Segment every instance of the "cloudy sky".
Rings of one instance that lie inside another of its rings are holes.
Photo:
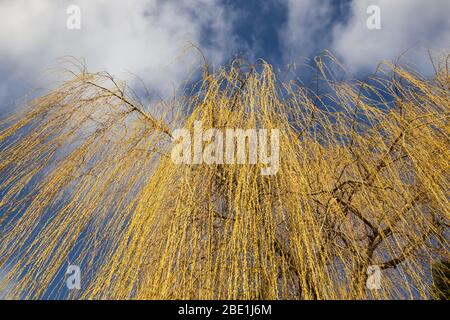
[[[199,64],[199,55],[192,50],[185,51],[190,42],[202,49],[209,61],[216,67],[225,64],[234,57],[244,57],[252,62],[261,57],[280,69],[305,57],[313,57],[327,49],[334,53],[346,66],[351,74],[357,77],[372,72],[380,60],[393,60],[404,51],[410,49],[404,59],[426,73],[432,72],[426,49],[431,49],[435,52],[448,52],[450,41],[450,0],[269,0],[265,1],[255,0],[129,0],[0,0],[0,109],[10,108],[13,102],[33,88],[50,88],[52,79],[45,71],[60,64],[57,59],[68,55],[84,59],[90,71],[106,70],[120,78],[133,81],[135,74],[142,78],[150,89],[163,98],[187,78],[193,67]],[[373,14],[366,11],[370,5],[376,5],[380,10],[381,29],[369,29],[366,22]],[[72,5],[80,9],[80,29],[74,23]]]

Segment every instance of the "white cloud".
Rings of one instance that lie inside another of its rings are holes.
[[[450,11],[450,1],[444,0],[425,1],[421,0],[354,0],[351,6],[352,16],[346,25],[337,25],[333,31],[333,51],[341,57],[344,63],[354,70],[372,71],[381,60],[393,60],[406,50],[411,49],[405,56],[405,61],[413,65],[423,72],[429,72],[432,68],[425,49],[440,50],[449,49],[450,39],[450,20],[448,15]],[[381,8],[381,30],[369,30],[365,24],[369,15],[366,12],[368,6],[374,4]]]
[[[344,0],[338,4],[330,0],[282,0],[286,3],[288,10],[288,21],[280,32],[284,45],[285,51],[290,53],[283,58],[289,63],[295,57],[313,54],[318,54],[324,49],[330,49],[353,73],[373,71],[381,60],[388,60],[392,61],[406,50],[412,48],[404,57],[404,61],[414,65],[423,72],[431,72],[431,66],[425,49],[439,50],[448,50],[450,42],[450,21],[447,16],[450,11],[450,1],[444,0],[425,1],[421,0],[350,0],[348,6]],[[366,11],[369,5],[378,5],[381,10],[381,30],[368,30],[366,23],[369,16]],[[348,17],[336,16],[336,8],[340,5],[347,10]]]
[[[4,101],[36,86],[48,85],[48,81],[37,77],[48,68],[57,64],[55,59],[67,55],[85,59],[91,71],[106,70],[120,78],[130,79],[129,71],[142,77],[151,89],[164,97],[185,78],[195,62],[200,62],[196,53],[182,54],[189,41],[201,45],[208,58],[216,65],[223,63],[237,48],[232,26],[239,14],[238,6],[225,6],[221,0],[136,0],[132,1],[114,0],[0,0],[0,110]],[[450,37],[450,21],[447,17],[450,10],[450,0],[425,1],[421,0],[351,0],[336,2],[329,0],[272,0],[286,5],[288,19],[280,31],[284,62],[291,63],[300,57],[319,53],[324,49],[331,49],[353,72],[372,71],[381,59],[393,60],[406,49],[416,45],[405,58],[427,71],[432,71],[426,52],[417,48],[449,49]],[[82,30],[70,30],[66,28],[67,6],[71,4],[79,5],[81,9]],[[368,30],[366,26],[367,15],[366,10],[370,4],[380,5],[382,30]],[[346,18],[337,15],[336,7],[344,8]]]
[[[0,92],[10,93],[17,86],[28,81],[35,86],[37,76],[46,69],[56,64],[56,59],[66,55],[85,58],[89,69],[93,71],[106,70],[115,75],[122,78],[129,76],[128,71],[137,74],[146,81],[150,88],[163,95],[186,78],[194,63],[199,63],[198,53],[182,54],[189,42],[201,45],[208,58],[215,64],[220,64],[233,48],[231,28],[234,15],[217,0],[189,0],[169,1],[147,0],[124,1],[118,0],[81,0],[65,1],[43,0],[1,0],[0,5],[0,65],[1,79]],[[69,30],[66,26],[67,15],[66,8],[72,4],[79,5],[81,9],[81,30]]]
[[[286,24],[280,33],[281,40],[284,44],[285,54],[284,58],[288,60],[297,58],[300,56],[304,57],[314,53],[316,49],[326,45],[328,39],[325,33],[327,25],[331,22],[332,16],[332,8],[327,1],[319,0],[283,0],[287,8],[287,20]],[[286,61],[290,63],[293,61]]]

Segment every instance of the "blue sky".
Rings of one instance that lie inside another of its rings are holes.
[[[188,77],[193,68],[200,63],[199,55],[193,50],[185,50],[190,41],[201,48],[208,59],[216,68],[225,64],[235,57],[242,57],[252,63],[262,58],[282,70],[320,54],[327,49],[337,56],[348,69],[348,75],[352,77],[362,77],[373,71],[381,59],[392,61],[404,51],[410,49],[403,59],[427,75],[433,73],[426,49],[432,49],[437,58],[441,52],[448,53],[450,41],[450,1],[446,0],[275,0],[260,1],[256,0],[183,0],[173,1],[143,0],[128,1],[110,0],[0,0],[0,110],[11,108],[14,101],[34,88],[51,88],[58,76],[48,73],[49,68],[62,65],[57,59],[69,55],[85,60],[90,71],[106,70],[118,77],[132,82],[137,80],[132,74],[139,75],[153,92],[162,97],[166,97]],[[381,29],[369,30],[366,25],[369,5],[377,5],[380,9]],[[67,12],[68,5],[77,5],[80,9],[81,29],[67,29],[67,19],[71,16]]]

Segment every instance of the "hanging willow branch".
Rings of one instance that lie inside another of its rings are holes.
[[[204,83],[194,95],[181,97],[164,103],[164,112],[155,111],[161,106],[154,105],[147,110],[127,93],[127,86],[105,73],[74,72],[71,80],[0,121],[0,297],[10,298],[215,299],[307,299],[430,298],[429,266],[434,259],[448,257],[449,180],[448,71],[436,66],[436,80],[430,81],[395,66],[384,66],[376,77],[364,83],[336,82],[323,60],[317,70],[322,87],[313,94],[300,85],[278,83],[268,63],[246,68],[237,62],[212,74],[205,62]],[[176,165],[170,158],[172,129],[185,127],[192,131],[195,121],[202,121],[204,128],[276,128],[280,130],[280,168],[275,176],[260,176],[261,164]],[[81,266],[83,289],[68,291],[65,281],[65,272],[69,264]],[[366,289],[367,267],[378,264],[382,273],[382,289],[373,291]]]

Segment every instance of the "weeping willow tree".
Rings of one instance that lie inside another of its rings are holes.
[[[437,259],[448,257],[449,179],[449,75],[447,65],[437,66],[434,79],[427,79],[410,70],[386,64],[368,81],[339,81],[337,71],[318,58],[315,65],[318,77],[316,91],[293,82],[279,82],[268,63],[245,67],[238,60],[212,74],[206,69],[196,90],[146,108],[127,85],[106,73],[90,73],[83,68],[71,73],[71,78],[54,90],[3,118],[0,123],[0,291],[5,298],[160,299],[356,299],[429,298],[431,290],[430,264]],[[280,130],[280,161],[277,175],[260,175],[261,164],[176,164],[170,159],[174,128],[193,128],[195,121],[201,121],[204,128],[263,128]],[[64,275],[68,264],[80,265],[82,274],[82,290],[67,290]],[[379,290],[367,290],[368,266],[377,266],[382,274]]]

